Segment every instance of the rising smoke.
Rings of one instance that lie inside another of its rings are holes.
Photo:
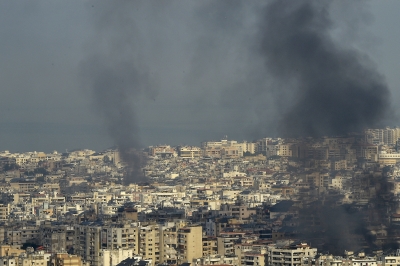
[[[330,1],[270,1],[262,12],[259,28],[260,45],[258,50],[263,57],[268,72],[276,82],[277,88],[283,92],[282,97],[287,101],[280,101],[284,106],[277,125],[281,136],[305,137],[310,136],[315,137],[341,135],[351,132],[359,132],[368,127],[375,127],[381,125],[390,113],[389,90],[382,75],[377,72],[369,58],[357,49],[340,44],[332,35],[335,26],[331,18]],[[310,241],[322,251],[341,256],[346,249],[358,251],[362,249],[370,251],[390,245],[396,245],[393,239],[381,237],[382,242],[378,242],[374,230],[384,227],[385,234],[393,234],[393,229],[385,212],[390,205],[393,210],[394,205],[388,189],[383,189],[386,179],[382,176],[377,179],[366,174],[364,178],[365,184],[364,191],[374,190],[375,195],[368,195],[369,203],[363,206],[351,203],[343,204],[343,195],[330,195],[319,191],[312,200],[306,197],[299,198],[303,206],[299,211],[299,226],[297,230],[299,237]]]
[[[109,134],[113,139],[122,159],[127,165],[127,172],[123,179],[126,184],[145,180],[141,168],[145,162],[143,157],[138,151],[140,146],[138,122],[135,112],[135,103],[139,100],[141,95],[154,91],[154,86],[140,54],[140,33],[136,27],[135,22],[131,14],[131,10],[138,7],[130,1],[122,1],[117,4],[113,3],[95,3],[92,7],[94,11],[95,33],[89,44],[90,48],[89,55],[82,64],[81,74],[85,84],[90,89],[96,110],[104,120]]]
[[[179,19],[181,14],[195,10],[190,26],[186,28],[189,39],[199,41],[194,45],[190,40],[186,43],[184,38],[180,39],[183,44],[174,40],[166,46],[159,44],[159,51],[166,53],[171,46],[185,47],[190,46],[196,49],[191,58],[191,69],[184,78],[186,92],[181,91],[180,95],[186,95],[190,106],[194,106],[191,120],[203,119],[209,122],[210,116],[224,119],[219,125],[226,133],[243,131],[254,123],[252,137],[261,137],[276,130],[279,136],[308,136],[337,135],[378,125],[389,112],[389,92],[381,75],[376,72],[368,57],[357,49],[340,45],[331,35],[335,26],[330,16],[330,3],[326,1],[275,1],[246,3],[242,1],[206,1],[201,4],[188,4],[189,8],[181,8],[182,4],[171,5],[178,10],[158,8],[158,10],[172,12],[169,17]],[[141,41],[141,36],[153,33],[140,31],[135,22],[134,11],[143,6],[161,5],[159,2],[122,1],[105,4],[94,2],[93,13],[96,30],[90,44],[88,55],[82,66],[82,75],[86,84],[91,90],[97,112],[103,117],[110,135],[120,150],[122,158],[130,167],[130,183],[141,180],[140,167],[142,163],[140,156],[134,151],[140,147],[138,120],[135,105],[143,94],[153,94],[155,89],[146,60],[141,57],[145,45]],[[219,99],[213,106],[223,107],[210,115],[211,108],[204,108],[211,99]],[[176,30],[168,27],[172,24],[159,25],[168,36]],[[149,14],[147,23],[154,26],[154,21]],[[258,122],[253,121],[255,113],[258,117]],[[171,68],[165,63],[164,69]],[[177,83],[170,87],[180,87]],[[238,117],[242,126],[238,127]],[[144,12],[138,11],[136,15]]]
[[[190,40],[185,42],[184,34],[177,34],[174,30],[186,22],[168,24],[168,20],[157,26],[163,28],[158,37],[165,35],[164,40],[177,35],[180,42],[174,39],[167,46],[162,41],[157,46],[161,56],[175,46],[186,49],[176,49],[191,60],[189,72],[183,77],[184,89],[172,97],[175,101],[186,102],[194,111],[188,115],[197,125],[202,117],[208,127],[210,119],[219,117],[218,126],[229,132],[244,131],[244,125],[255,124],[252,136],[262,137],[278,128],[278,136],[309,136],[338,135],[378,125],[390,111],[389,91],[382,76],[377,72],[367,56],[355,48],[342,45],[331,36],[335,26],[330,15],[330,1],[273,1],[265,2],[222,1],[206,1],[184,7],[181,2],[175,2],[172,9],[159,8],[159,12],[170,11],[169,19],[190,18],[180,15],[188,11],[193,12],[193,19],[185,29]],[[129,173],[125,181],[129,183],[144,180],[140,168],[144,162],[136,151],[140,146],[138,119],[135,107],[142,94],[153,94],[155,86],[146,62],[142,57],[145,46],[141,41],[141,34],[135,23],[133,11],[144,4],[137,1],[118,1],[106,5],[94,3],[95,35],[91,41],[89,55],[82,65],[82,75],[86,85],[90,88],[97,112],[103,117],[110,135],[119,149],[123,160],[128,164]],[[376,238],[367,227],[385,225],[389,234],[393,232],[385,215],[386,207],[393,205],[387,189],[383,189],[385,180],[382,176],[378,181],[366,176],[367,183],[374,181],[376,194],[368,206],[336,205],[342,199],[336,195],[301,199],[303,207],[299,212],[299,236],[319,243],[324,251],[340,254],[346,249],[372,248],[376,246]],[[161,67],[169,70],[166,81],[175,74],[169,62]],[[175,62],[174,67],[183,74],[187,63]],[[144,24],[154,25],[154,16]],[[188,46],[195,51],[183,54]],[[259,122],[253,123],[254,113],[258,116]],[[147,7],[161,3],[149,1]],[[212,106],[218,106],[218,112],[212,112]],[[385,244],[393,243],[390,239]],[[180,87],[174,84],[170,87]]]
[[[308,136],[339,135],[361,130],[367,127],[374,127],[381,123],[389,111],[389,91],[382,76],[375,69],[368,57],[356,49],[340,46],[331,35],[334,25],[330,17],[330,1],[271,1],[264,10],[259,28],[259,34],[261,38],[260,52],[264,59],[268,71],[279,84],[280,89],[284,91],[286,101],[279,125],[280,136]]]

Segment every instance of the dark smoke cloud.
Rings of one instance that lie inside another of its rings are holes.
[[[131,12],[135,8],[141,7],[139,2],[122,1],[108,4],[97,4],[96,2],[92,5],[96,32],[90,43],[90,49],[88,57],[82,64],[82,75],[85,85],[90,88],[96,111],[103,117],[109,133],[117,146],[122,160],[128,165],[127,174],[124,178],[125,183],[143,181],[144,178],[140,170],[144,160],[138,151],[140,147],[139,130],[135,108],[135,104],[142,94],[153,94],[155,86],[152,82],[146,66],[141,58],[140,49],[142,45],[140,41],[140,33],[137,28]]]
[[[329,1],[271,1],[263,11],[259,34],[261,38],[260,52],[264,59],[268,71],[279,84],[279,89],[283,90],[285,99],[281,120],[278,125],[281,135],[292,136],[306,136],[339,135],[354,131],[359,131],[366,127],[373,127],[379,125],[389,112],[389,91],[382,76],[375,69],[369,58],[358,50],[342,46],[335,42],[331,34],[334,26],[330,16]]]
[[[325,253],[330,253],[336,255],[343,255],[345,250],[358,252],[362,251],[372,255],[374,251],[381,250],[385,252],[396,250],[399,246],[398,238],[400,231],[400,227],[390,219],[390,215],[398,212],[398,203],[393,193],[393,188],[387,175],[388,167],[383,169],[382,174],[370,174],[366,172],[363,174],[353,177],[352,184],[353,191],[351,197],[353,198],[344,200],[344,196],[340,194],[329,192],[311,193],[301,197],[298,212],[299,223],[296,228],[297,236],[301,240],[312,243],[313,247],[317,247],[320,252]],[[313,192],[317,192],[319,190],[314,188]]]
[[[343,255],[345,250],[358,251],[364,248],[363,243],[365,243],[364,234],[366,227],[361,211],[350,204],[341,205],[337,206],[331,199],[325,200],[321,198],[300,210],[300,226],[297,228],[298,232],[298,237],[302,240],[313,244],[313,247],[318,247],[319,251],[325,253],[330,253],[336,255]]]
[[[153,125],[139,114],[154,113],[155,108],[145,111],[137,109],[147,106],[137,101],[146,95],[155,100],[154,77],[160,78],[163,86],[156,104],[165,108],[164,112],[156,117],[162,117],[161,125],[175,129],[180,126],[182,132],[190,130],[197,139],[217,138],[226,134],[233,138],[258,138],[267,136],[342,134],[378,124],[387,112],[389,94],[382,76],[375,71],[367,56],[348,45],[337,45],[331,34],[335,29],[330,17],[330,7],[327,2],[307,1],[252,1],[217,1],[189,2],[185,5],[177,1],[162,4],[150,1],[123,1],[121,2],[89,2],[96,29],[90,41],[88,56],[83,65],[82,74],[88,86],[92,88],[96,110],[105,120],[110,134],[121,149],[125,161],[133,161],[128,158],[129,151],[140,146],[138,124],[143,122]],[[348,36],[349,32],[339,31],[340,36]],[[206,130],[211,124],[215,132]]]
[[[352,131],[358,131],[364,128],[384,125],[389,112],[389,92],[382,75],[376,72],[374,65],[364,53],[374,45],[372,38],[367,39],[366,27],[372,20],[365,2],[355,1],[350,3],[343,1],[330,2],[310,1],[203,1],[195,11],[193,18],[198,26],[192,28],[197,36],[193,49],[190,72],[185,76],[187,85],[196,100],[192,102],[194,118],[199,118],[214,106],[218,106],[218,112],[212,116],[224,121],[218,126],[234,138],[258,138],[266,136],[314,136],[343,134]]]

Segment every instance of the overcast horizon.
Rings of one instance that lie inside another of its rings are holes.
[[[177,145],[181,144],[198,145],[205,140],[219,140],[226,135],[230,139],[251,141],[258,138],[276,136],[275,121],[279,116],[282,104],[268,91],[259,95],[258,85],[262,83],[266,87],[277,86],[263,71],[264,62],[253,52],[260,18],[258,7],[265,5],[259,2],[248,4],[244,1],[235,1],[232,5],[225,1],[170,1],[166,2],[144,1],[135,1],[127,3],[128,11],[122,2],[88,1],[4,1],[0,2],[0,65],[1,69],[0,126],[0,151],[62,151],[83,148],[99,151],[117,145],[109,130],[114,125],[106,122],[108,112],[100,107],[105,102],[94,102],[93,92],[84,83],[91,78],[84,64],[94,56],[106,54],[105,62],[125,55],[109,49],[127,41],[139,76],[145,76],[147,89],[127,95],[125,100],[132,105],[135,122],[134,128],[141,146],[164,144]],[[337,43],[355,50],[368,57],[379,73],[383,76],[391,94],[390,98],[395,112],[400,112],[395,102],[399,97],[400,76],[397,72],[400,67],[400,53],[396,52],[400,41],[399,17],[400,1],[357,1],[350,3],[339,1],[330,8],[333,27],[329,33]],[[400,126],[396,119],[382,122],[388,126]]]

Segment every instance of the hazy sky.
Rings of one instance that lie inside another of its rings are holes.
[[[262,61],[253,53],[258,27],[258,4],[248,5],[246,1],[41,1],[5,1],[0,1],[0,79],[1,83],[0,100],[0,150],[21,151],[41,150],[46,151],[85,148],[100,150],[116,144],[110,133],[105,116],[106,111],[101,108],[87,82],[91,77],[84,64],[94,56],[101,56],[103,61],[118,65],[120,61],[132,61],[135,69],[146,76],[146,88],[137,93],[126,92],[126,101],[132,104],[132,110],[138,130],[135,134],[143,145],[170,144],[189,144],[198,145],[202,140],[220,139],[223,135],[240,140],[251,140],[275,134],[274,121],[282,103],[272,96],[270,89],[260,95],[255,87],[261,84],[267,88],[275,86],[264,72]],[[391,98],[395,110],[399,98],[400,70],[400,34],[399,1],[376,1],[345,5],[332,6],[332,20],[336,26],[331,33],[337,41],[360,51],[374,61],[379,72],[384,75],[392,94]]]

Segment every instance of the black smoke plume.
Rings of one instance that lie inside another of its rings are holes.
[[[330,253],[336,255],[343,255],[345,250],[357,252],[361,251],[371,254],[379,250],[386,252],[396,250],[399,246],[400,227],[397,222],[392,221],[391,216],[398,211],[398,203],[395,199],[393,192],[393,187],[385,169],[383,169],[382,173],[373,175],[366,172],[358,176],[353,177],[352,184],[352,193],[349,198],[345,199],[343,195],[326,191],[322,193],[314,193],[319,190],[315,188],[310,190],[308,195],[301,197],[298,212],[299,223],[296,229],[298,238],[304,241],[312,243],[313,247],[317,247],[320,252],[325,253]]]
[[[261,13],[262,17],[259,27],[260,43],[259,50],[264,60],[268,72],[276,82],[275,95],[279,95],[280,110],[278,126],[279,135],[285,137],[311,136],[316,137],[327,135],[344,135],[351,132],[360,132],[366,128],[381,126],[390,114],[389,90],[382,75],[377,72],[369,58],[356,48],[344,45],[335,40],[333,33],[335,28],[331,15],[331,1],[286,1],[277,0],[269,2]],[[370,193],[362,198],[355,198],[344,203],[342,195],[331,195],[327,192],[322,192],[317,188],[311,190],[311,194],[316,193],[313,198],[302,196],[300,200],[298,235],[304,240],[310,241],[322,251],[340,255],[347,249],[357,251],[362,249],[370,252],[375,249],[383,249],[387,246],[398,246],[392,235],[398,235],[397,229],[391,224],[388,213],[393,212],[395,205],[385,176],[374,177],[366,173],[361,177],[354,178],[354,183],[358,179],[365,187],[357,186],[356,191],[366,191]]]
[[[110,135],[117,146],[122,159],[127,165],[127,172],[124,178],[125,183],[145,181],[141,170],[144,160],[138,151],[140,147],[138,124],[134,105],[142,93],[146,93],[153,89],[146,66],[140,61],[140,35],[136,27],[131,12],[136,6],[133,2],[127,1],[107,3],[96,3],[92,5],[95,24],[95,34],[90,43],[90,55],[82,64],[82,76],[86,85],[90,88],[96,110],[104,120]]]
[[[264,58],[268,71],[279,84],[284,93],[285,101],[281,101],[283,111],[279,125],[280,136],[307,136],[340,135],[350,132],[360,131],[366,127],[374,127],[381,123],[388,113],[389,106],[389,91],[382,76],[375,69],[368,57],[356,49],[342,46],[336,43],[330,32],[335,28],[330,16],[330,1],[280,1],[276,0],[269,3],[263,11],[259,34],[261,38],[260,52]]]

